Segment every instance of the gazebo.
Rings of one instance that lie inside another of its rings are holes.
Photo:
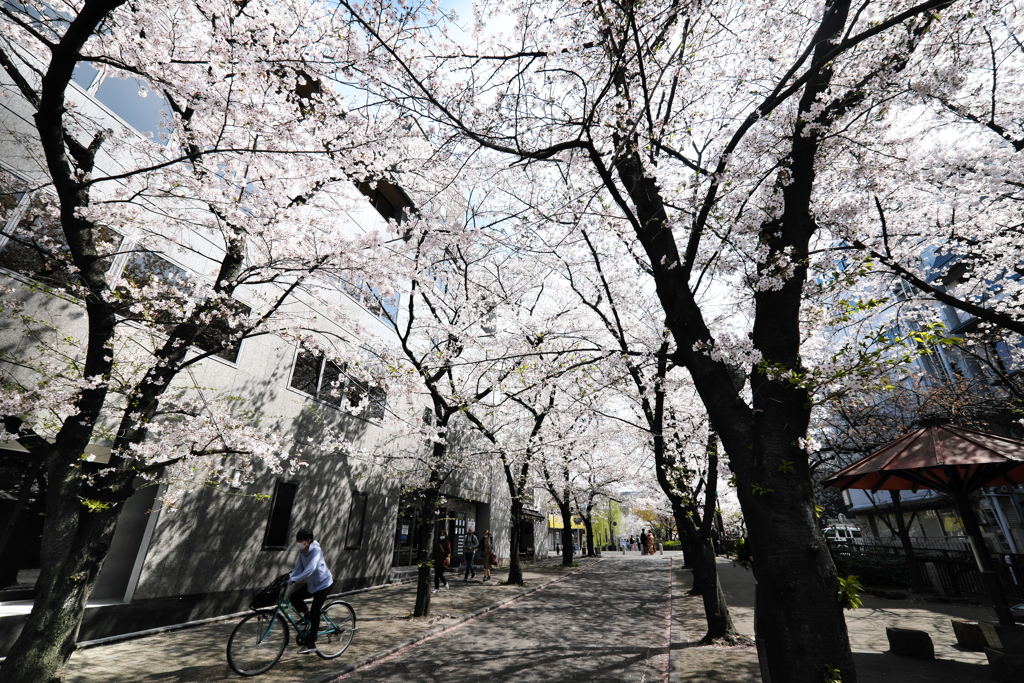
[[[1024,484],[1024,441],[991,433],[949,425],[932,425],[922,427],[894,441],[875,452],[823,480],[822,485],[843,489],[854,488],[878,491],[931,489],[948,494],[953,499],[970,542],[974,557],[1000,623],[1010,626],[1014,621],[990,555],[986,548],[980,527],[968,499],[969,493],[984,487]]]

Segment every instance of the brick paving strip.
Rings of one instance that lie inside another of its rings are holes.
[[[594,559],[580,558],[580,567],[563,569],[556,557],[524,565],[525,587],[501,585],[508,571],[492,571],[493,579],[485,584],[478,579],[466,583],[454,576],[449,577],[451,589],[432,595],[432,616],[426,619],[411,619],[411,613],[415,603],[415,583],[398,584],[339,596],[356,610],[358,630],[349,649],[338,660],[324,660],[314,655],[299,656],[292,632],[288,648],[275,666],[257,679],[271,683],[325,683],[355,669],[451,628],[585,569],[594,563]],[[69,662],[67,681],[74,683],[109,683],[127,681],[174,683],[203,683],[207,681],[241,680],[228,666],[226,659],[226,641],[244,613],[184,627],[173,627],[81,644]]]

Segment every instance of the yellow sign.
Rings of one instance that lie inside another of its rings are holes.
[[[548,519],[548,529],[560,529],[564,528],[562,517],[560,514],[549,514]],[[573,529],[585,529],[585,526],[580,518],[576,516],[572,516],[571,527]]]

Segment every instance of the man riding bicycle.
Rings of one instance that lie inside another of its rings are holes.
[[[316,652],[315,644],[319,627],[321,610],[333,581],[332,575],[326,566],[320,546],[314,539],[312,531],[304,528],[297,531],[296,540],[300,547],[299,554],[289,580],[287,594],[292,604],[299,613],[310,622],[309,633],[298,654],[308,654]],[[308,611],[304,600],[312,596],[312,601]]]

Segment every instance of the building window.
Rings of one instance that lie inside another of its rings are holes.
[[[233,318],[247,317],[251,312],[251,307],[236,300],[228,300],[221,309],[216,312],[194,341],[193,346],[233,363],[237,361],[241,345],[241,340],[232,336],[239,332],[232,323]]]
[[[27,193],[23,182],[11,174],[0,170],[0,266],[55,288],[76,294],[80,280],[74,275],[75,270],[60,220],[56,198],[44,192]],[[122,237],[113,230],[97,225],[92,233],[98,253],[106,257],[108,268],[111,259],[121,246]]]
[[[171,285],[175,290],[186,284],[186,270],[172,263],[154,252],[141,249],[132,253],[123,270],[122,276],[133,285],[139,288],[164,283]]]
[[[166,142],[171,131],[165,124],[166,113],[169,109],[169,105],[160,92],[151,88],[143,80],[130,76],[123,78],[108,74],[99,83],[98,87],[92,82],[96,98],[106,106],[130,126],[141,133],[153,136],[162,144]],[[89,76],[82,74],[83,80]]]
[[[363,542],[365,519],[367,504],[367,494],[355,492],[353,494],[352,509],[349,516],[348,525],[346,536],[346,549],[353,550],[361,548]]]
[[[362,279],[347,274],[343,277],[331,277],[332,282],[339,288],[368,310],[372,314],[394,328],[396,324],[399,310],[400,294],[387,295]]]
[[[393,221],[397,224],[402,222],[405,208],[411,207],[411,203],[405,193],[396,186],[382,180],[375,183],[365,182],[358,183],[358,187],[361,193],[368,198],[375,209],[386,220]]]
[[[323,355],[301,348],[296,355],[290,386],[295,389],[326,403],[341,408],[353,408],[361,404],[365,405],[359,415],[365,419],[378,420],[384,418],[386,403],[386,391],[382,386],[370,385],[347,374],[344,367],[326,359]]]
[[[27,187],[26,183],[22,181],[14,175],[0,169],[0,228],[5,227],[26,194]]]
[[[267,550],[279,550],[286,549],[289,544],[289,531],[291,516],[297,489],[297,484],[282,481],[278,480],[276,483],[262,549]]]
[[[193,342],[194,347],[230,362],[237,362],[242,340],[229,338],[238,331],[232,324],[232,318],[248,316],[252,308],[235,300],[229,300],[221,307],[212,313]],[[162,283],[170,285],[175,294],[187,288],[187,274],[185,270],[151,251],[136,251],[124,266],[123,277],[135,287],[141,288],[151,284]],[[183,321],[174,316],[169,308],[161,306],[161,301],[153,301],[157,310],[151,312],[154,321],[168,328]]]

